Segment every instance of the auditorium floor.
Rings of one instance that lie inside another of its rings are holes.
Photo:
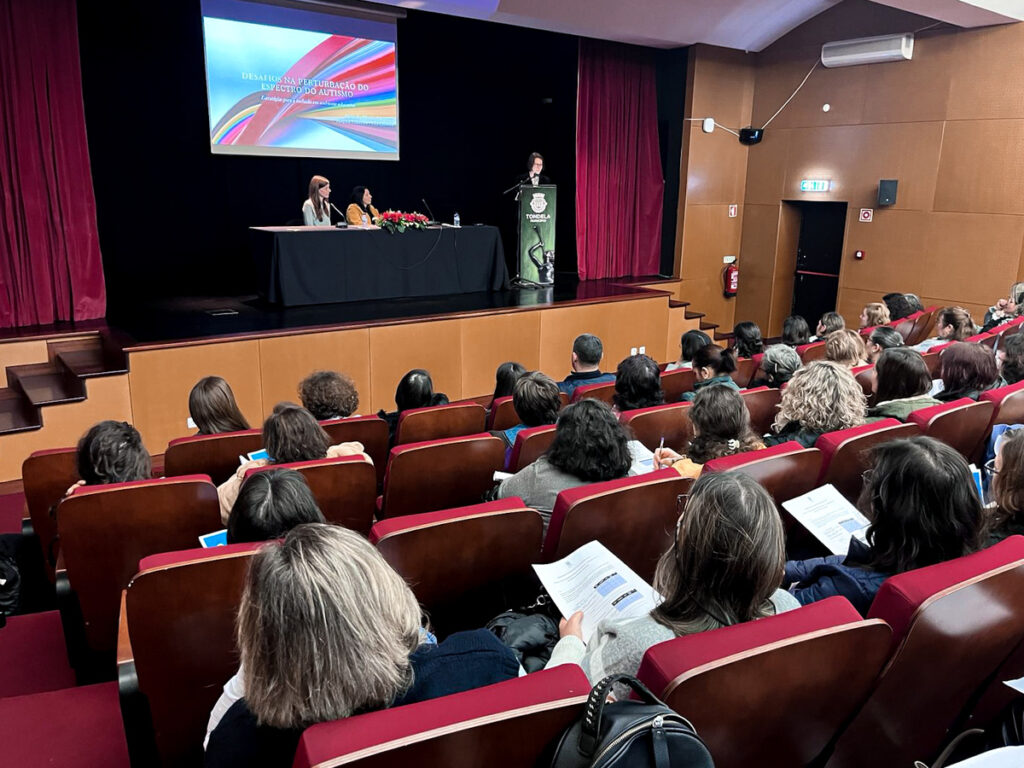
[[[659,277],[580,281],[573,275],[558,275],[553,288],[512,290],[428,297],[282,308],[268,304],[257,296],[179,297],[147,300],[143,305],[117,305],[112,302],[108,309],[107,324],[131,340],[128,345],[146,345],[223,337],[244,336],[317,327],[339,327],[420,320],[443,316],[484,313],[550,306],[626,300],[643,294],[650,290],[623,284],[623,280],[651,283]]]

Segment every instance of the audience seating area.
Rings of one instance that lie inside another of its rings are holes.
[[[162,478],[66,491],[78,478],[73,447],[35,452],[23,464],[27,527],[37,538],[49,577],[56,585],[60,610],[12,617],[0,632],[0,654],[9,662],[0,674],[0,714],[8,764],[129,765],[170,765],[198,765],[209,711],[238,664],[233,627],[246,568],[259,543],[197,550],[198,537],[221,528],[216,485],[238,471],[239,457],[263,447],[260,430],[172,439],[165,450]],[[1024,537],[1014,536],[982,552],[887,579],[864,620],[844,598],[833,598],[766,619],[670,640],[648,650],[638,675],[663,700],[693,722],[720,767],[905,765],[934,756],[963,727],[989,724],[1011,696],[1000,681],[1024,675]],[[521,429],[510,449],[495,433],[520,423],[509,396],[492,403],[463,402],[402,412],[390,450],[387,422],[373,415],[320,422],[334,443],[361,441],[374,464],[354,456],[255,468],[246,475],[284,467],[301,472],[328,521],[362,533],[409,583],[439,636],[484,625],[489,618],[537,597],[532,564],[558,560],[589,541],[600,541],[648,582],[671,539],[693,481],[670,469],[568,489],[558,494],[546,533],[541,515],[518,498],[482,502],[496,471],[516,472],[541,457],[554,440],[554,425]],[[591,685],[578,667],[570,664],[461,694],[313,726],[303,733],[294,766],[532,765],[581,711]],[[814,549],[781,504],[830,483],[851,501],[859,497],[868,448],[889,440],[925,434],[951,445],[970,461],[980,461],[993,425],[1024,423],[1023,382],[911,413],[907,423],[886,419],[820,436],[812,449],[795,442],[707,461],[703,472],[742,472],[767,488],[783,516],[792,550]],[[652,452],[663,444],[684,452],[694,435],[683,393],[694,389],[695,373],[687,368],[660,374],[667,404],[623,412],[618,419]],[[781,398],[780,389],[741,390],[755,432],[769,432]],[[935,324],[934,307],[891,324],[909,345],[927,337]],[[611,403],[615,383],[577,387],[570,402],[592,397]],[[972,339],[993,349],[1023,326],[1017,321]],[[757,359],[740,360],[732,379],[745,388],[759,370]],[[797,348],[805,363],[823,357],[823,342]],[[853,371],[868,394],[872,369],[867,366]],[[937,367],[941,349],[933,348],[924,359]]]

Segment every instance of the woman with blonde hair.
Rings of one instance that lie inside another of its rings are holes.
[[[250,425],[241,412],[229,385],[223,378],[216,376],[207,376],[200,380],[191,390],[188,403],[190,416],[198,429],[198,434],[203,435],[217,434],[250,429]]]
[[[331,227],[329,204],[328,200],[330,193],[330,183],[328,179],[322,176],[315,175],[311,178],[308,195],[302,206],[304,226]]]
[[[872,302],[865,305],[860,316],[860,329],[890,324],[891,320],[890,313],[888,308],[883,302]]]
[[[815,361],[795,373],[782,393],[780,408],[773,425],[774,434],[765,435],[764,442],[769,446],[795,440],[805,447],[813,447],[818,437],[825,433],[861,425],[865,422],[866,398],[862,388],[847,368],[830,361]]]
[[[851,368],[867,364],[867,353],[866,346],[860,334],[849,329],[844,329],[830,333],[826,338],[825,345],[825,359]]]
[[[754,480],[745,474],[728,472],[702,475],[693,485],[678,523],[672,546],[660,558],[653,581],[654,590],[665,598],[651,613],[628,619],[607,619],[599,623],[588,643],[582,638],[582,611],[562,620],[560,628],[561,639],[555,647],[547,668],[566,663],[578,663],[593,683],[613,673],[636,674],[645,651],[653,645],[678,637],[741,623],[796,608],[797,601],[780,588],[784,571],[785,538],[781,519],[770,494]]]
[[[356,714],[438,697],[513,678],[519,673],[515,655],[487,630],[454,633],[438,646],[421,627],[422,612],[410,588],[367,540],[349,529],[325,524],[305,524],[292,529],[282,541],[268,543],[254,557],[249,568],[237,620],[237,639],[241,662],[239,672],[229,682],[211,715],[205,766],[291,766],[302,731],[311,725]]]

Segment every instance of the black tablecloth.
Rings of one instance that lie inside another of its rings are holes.
[[[286,306],[477,292],[506,289],[509,279],[498,229],[489,225],[459,228],[438,228],[394,234],[381,230],[344,230],[321,228],[251,228],[252,244],[261,291],[269,301]]]

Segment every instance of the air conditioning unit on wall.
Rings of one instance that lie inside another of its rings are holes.
[[[823,44],[821,54],[821,62],[825,67],[830,68],[906,60],[912,60],[914,41],[914,34],[906,33],[830,42]]]

